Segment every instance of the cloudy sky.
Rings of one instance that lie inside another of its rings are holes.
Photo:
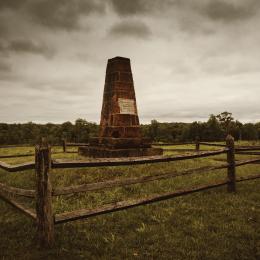
[[[243,122],[260,122],[260,0],[56,0],[0,0],[0,122],[55,122],[74,121],[78,118],[84,118],[90,121],[99,122],[107,59],[116,56],[129,57],[131,61],[140,120],[144,124],[152,119],[171,122],[176,121],[190,122],[206,120],[210,114],[217,114],[226,110],[233,113],[234,117]]]

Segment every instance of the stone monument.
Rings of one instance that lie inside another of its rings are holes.
[[[90,139],[90,146],[79,147],[79,154],[82,155],[92,157],[132,157],[158,155],[162,154],[162,149],[158,148],[152,148],[148,139],[142,138],[137,109],[135,93],[130,61],[130,59],[122,57],[116,57],[108,60],[106,71],[105,85],[104,90],[100,124],[99,137]]]

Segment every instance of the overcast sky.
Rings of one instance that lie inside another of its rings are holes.
[[[89,121],[99,122],[101,109],[107,59],[117,56],[127,57],[131,59],[139,116],[142,124],[156,118],[159,122],[187,122],[207,120],[210,114],[217,114],[226,110],[233,113],[235,118],[243,122],[260,122],[260,0],[56,0],[0,0],[0,122],[55,122],[74,121],[78,118],[84,118]]]

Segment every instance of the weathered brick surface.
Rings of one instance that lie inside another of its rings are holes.
[[[94,157],[122,157],[154,155],[162,154],[162,150],[157,148],[152,148],[148,140],[141,137],[141,133],[137,109],[133,78],[130,63],[130,59],[121,57],[114,57],[116,58],[109,59],[107,64],[101,116],[99,138],[93,138],[90,142],[91,147],[79,147],[79,154]]]
[[[103,103],[101,115],[100,128],[100,132],[99,136],[100,140],[100,143],[103,143],[103,138],[111,137],[112,138],[126,138],[141,137],[140,131],[139,120],[137,110],[134,86],[130,62],[130,59],[121,57],[116,57],[108,60],[105,83],[103,98]]]

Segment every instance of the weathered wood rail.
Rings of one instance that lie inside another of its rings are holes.
[[[113,166],[135,165],[140,164],[156,163],[163,162],[167,162],[185,160],[212,156],[224,153],[226,153],[226,149],[222,149],[224,150],[205,152],[201,152],[197,154],[186,155],[168,156],[154,156],[142,158],[133,158],[105,159],[105,158],[98,160],[84,160],[86,161],[78,160],[59,160],[61,159],[52,160],[52,168],[75,168],[90,167]],[[35,167],[35,162],[30,162],[13,165],[0,161],[0,168],[10,172],[14,172],[32,169]]]
[[[66,146],[73,146],[78,147],[85,146],[89,146],[89,143],[66,143]]]
[[[107,161],[109,160],[91,161],[82,161],[78,160],[70,161],[62,160],[58,159],[52,160],[52,168],[87,168],[92,167],[115,166],[121,166],[141,164],[155,163],[164,162],[178,161],[178,159],[183,160],[199,158],[199,157],[192,158],[190,157],[183,159],[184,156],[178,156],[174,157],[164,157],[160,160],[158,159],[154,160],[154,159],[147,160],[147,159],[135,161],[126,159],[127,160],[113,160]],[[35,163],[33,162],[22,163],[22,164],[11,165],[7,163],[3,162],[0,161],[0,169],[3,169],[8,172],[16,172],[34,169],[35,167]],[[241,165],[251,164],[256,163],[260,163],[260,159],[256,158],[258,159],[242,160],[238,161],[235,166],[237,167]],[[200,157],[208,157],[212,155],[218,155],[216,154],[212,154],[211,152],[209,156],[204,155]]]
[[[0,169],[3,169],[9,172],[15,172],[27,170],[34,169],[35,165],[35,162],[29,162],[13,165],[7,164],[9,163],[1,162],[0,160]]]
[[[200,145],[212,146],[219,147],[226,147],[226,145],[224,144],[208,143],[206,142],[199,142]]]
[[[228,181],[222,181],[214,184],[197,187],[186,190],[182,190],[163,194],[159,194],[150,196],[142,199],[130,200],[123,201],[117,202],[113,204],[106,205],[103,207],[91,210],[87,209],[83,209],[70,212],[67,212],[55,215],[55,224],[58,224],[66,222],[80,219],[99,215],[108,213],[138,206],[145,205],[160,201],[165,200],[172,198],[190,194],[196,192],[207,190],[211,188],[216,188],[228,184]]]
[[[137,157],[129,158],[124,158],[114,159],[116,158],[109,159],[105,159],[103,158],[99,160],[84,161],[76,160],[68,161],[70,160],[61,160],[57,159],[53,161],[52,166],[54,168],[73,168],[90,167],[113,166],[136,165],[141,164],[156,163],[165,162],[169,162],[185,160],[200,158],[212,156],[226,153],[227,151],[226,149],[222,149],[222,150],[206,152],[202,152],[195,154],[186,155],[164,156],[156,156],[146,157],[140,158],[142,157],[135,158]]]
[[[89,146],[89,143],[77,143],[67,142],[66,138],[65,140],[64,138],[62,141],[63,152],[68,152],[67,149],[67,147],[78,147],[85,146]]]
[[[43,247],[52,247],[54,242],[54,225],[117,211],[153,203],[164,200],[207,190],[227,185],[227,192],[236,192],[236,183],[244,181],[255,180],[260,178],[260,174],[236,178],[236,168],[242,166],[256,163],[260,163],[260,158],[236,161],[235,156],[238,149],[240,153],[247,155],[248,151],[255,151],[260,150],[260,146],[248,147],[234,147],[234,139],[228,135],[226,142],[226,147],[220,150],[203,152],[199,150],[199,140],[195,142],[195,149],[196,153],[183,155],[167,156],[157,156],[142,158],[131,158],[88,160],[81,161],[75,160],[71,161],[65,160],[51,160],[51,149],[48,144],[43,143],[35,148],[35,162],[31,162],[15,165],[10,165],[0,161],[0,168],[10,172],[14,172],[32,169],[35,169],[36,179],[36,184],[34,190],[13,187],[0,182],[0,198],[2,199],[27,216],[36,221],[37,229],[37,236],[39,245]],[[84,192],[98,191],[116,187],[124,187],[129,185],[140,184],[194,174],[206,173],[221,169],[227,169],[227,179],[218,182],[200,186],[192,187],[188,189],[175,191],[162,194],[155,194],[144,198],[122,201],[107,205],[94,209],[83,209],[54,215],[52,207],[52,196],[59,196]],[[180,172],[176,171],[168,173],[145,176],[111,180],[59,188],[52,188],[50,177],[51,168],[67,168],[115,166],[132,165],[180,161],[192,159],[209,157],[222,154],[227,154],[227,163],[216,166],[206,166],[193,169],[188,169]],[[25,197],[36,200],[36,206],[35,210],[27,208],[13,198],[17,196]]]
[[[30,198],[34,198],[36,194],[35,190],[23,189],[19,188],[6,185],[7,184],[0,183],[0,191],[3,191],[7,193],[12,195],[16,195]]]
[[[117,202],[113,204],[109,204],[95,209],[82,209],[63,213],[55,215],[55,224],[59,224],[77,220],[96,216],[109,213],[126,209],[149,204],[169,199],[176,197],[187,195],[194,193],[211,189],[227,185],[229,181],[221,181],[208,185],[204,185],[197,187],[192,188],[185,190],[180,190],[163,194],[159,194],[150,196],[143,199],[128,200],[124,201]],[[260,178],[260,174],[254,175],[237,179],[237,182],[259,179]]]
[[[203,173],[208,172],[214,170],[227,168],[229,166],[225,165],[221,165],[223,166],[209,167],[202,167],[195,169],[190,169],[185,171],[179,172],[175,172],[164,174],[158,174],[150,176],[139,177],[123,179],[114,180],[94,183],[80,185],[67,187],[65,188],[54,189],[53,191],[53,195],[56,196],[69,194],[83,192],[92,191],[96,191],[105,189],[109,188],[120,187],[134,184],[138,184],[159,180],[167,179],[181,176],[188,175],[195,173]]]
[[[17,144],[15,145],[0,145],[0,149],[3,148],[9,148],[7,149],[11,148],[15,148],[30,147],[35,147],[35,144]],[[53,147],[61,147],[61,145],[55,144],[53,145],[51,146]]]
[[[16,154],[12,155],[0,155],[0,159],[16,158],[25,157],[30,157],[35,156],[35,153],[28,153],[30,154],[26,153],[28,154],[18,154],[14,155]],[[52,154],[60,154],[64,152],[62,152],[52,152]],[[71,151],[66,152],[69,153],[76,153],[78,152]]]
[[[19,145],[15,144],[17,145],[0,145],[0,149],[3,148],[14,148],[25,147],[29,147],[33,145],[29,144],[17,144]]]
[[[260,155],[260,152],[256,152],[246,151],[239,151],[234,153],[237,153],[235,154],[246,155]]]
[[[235,147],[235,149],[236,153],[238,151],[255,151],[260,150],[260,146],[250,146],[252,147],[246,146],[239,146]]]
[[[195,144],[195,142],[174,142],[172,143],[152,143],[152,146],[175,146],[188,145]]]
[[[0,155],[0,159],[12,158],[27,157],[34,156],[34,154],[30,153],[32,154],[24,154],[10,155]]]
[[[95,183],[73,186],[62,188],[54,188],[52,194],[54,196],[64,195],[74,193],[84,192],[91,191],[96,191],[102,189],[129,185],[133,184],[149,182],[151,181],[177,177],[191,174],[196,173],[204,173],[216,170],[228,168],[228,164],[224,164],[219,166],[209,166],[186,170],[181,172],[175,172],[164,174],[155,174],[155,175],[136,178],[132,178],[120,180],[107,181]],[[7,184],[0,183],[0,188],[1,190],[13,195],[17,195],[30,198],[34,198],[37,191],[28,189],[23,189],[6,185]],[[235,163],[235,167],[243,166],[249,164],[260,163],[260,159],[253,159],[249,160],[240,160]]]
[[[0,190],[0,198],[12,206],[16,209],[18,210],[25,215],[30,217],[31,218],[36,221],[37,218],[35,212],[31,209],[29,209],[25,207],[13,199],[12,199],[4,193],[2,192],[4,191]]]
[[[178,148],[164,148],[163,151],[166,152],[192,152],[195,150],[193,149]]]

